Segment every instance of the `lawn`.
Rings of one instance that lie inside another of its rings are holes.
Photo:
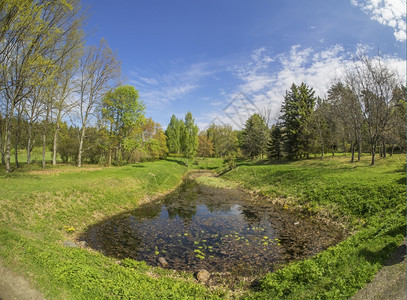
[[[349,232],[349,237],[339,244],[307,260],[295,262],[259,280],[253,289],[245,292],[242,297],[262,299],[346,299],[371,280],[388,255],[400,242],[405,234],[405,215],[406,187],[405,158],[402,154],[378,160],[376,166],[369,166],[369,157],[362,157],[362,162],[348,164],[349,157],[341,157],[269,164],[265,162],[240,161],[235,169],[228,171],[222,166],[223,159],[198,159],[187,167],[184,159],[178,158],[107,168],[95,165],[88,165],[80,169],[70,165],[47,166],[44,171],[37,165],[25,166],[9,174],[5,174],[4,168],[0,169],[0,258],[6,266],[30,279],[31,283],[49,299],[96,299],[125,298],[148,299],[223,298],[236,295],[223,288],[209,288],[197,283],[191,274],[166,270],[129,259],[118,262],[97,252],[82,248],[70,248],[62,246],[64,241],[71,240],[88,226],[116,214],[133,209],[142,202],[150,200],[175,188],[181,181],[189,168],[204,168],[216,170],[222,174],[219,179],[206,179],[207,184],[220,187],[233,187],[237,185],[268,196],[290,210],[299,210],[313,218],[320,218],[340,224]]]
[[[304,161],[275,164],[264,164],[260,162],[241,162],[237,168],[224,174],[223,178],[236,182],[244,187],[275,199],[288,209],[299,210],[313,218],[328,219],[343,225],[351,235],[346,240],[308,260],[296,262],[260,280],[256,292],[248,295],[260,299],[270,298],[305,299],[346,299],[371,280],[388,256],[400,243],[405,235],[406,221],[406,175],[404,155],[396,155],[385,159],[378,159],[375,166],[370,166],[369,157],[364,157],[361,162],[351,164],[348,157],[341,156],[322,160],[314,159]]]
[[[148,266],[144,263],[127,260],[121,264],[99,253],[79,248],[68,248],[63,246],[64,240],[72,240],[75,234],[88,226],[115,214],[135,208],[140,201],[147,201],[176,187],[188,169],[176,160],[168,160],[149,163],[136,164],[117,168],[104,168],[96,166],[86,166],[81,169],[68,165],[42,170],[37,166],[26,166],[10,174],[5,174],[2,168],[0,178],[0,257],[5,265],[29,278],[34,286],[50,299],[103,299],[116,298],[158,299],[194,297],[215,298],[223,291],[209,291],[203,286],[196,283],[191,274],[177,273]]]

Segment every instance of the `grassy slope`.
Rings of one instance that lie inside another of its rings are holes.
[[[136,298],[140,299],[185,298],[210,298],[224,295],[222,291],[209,291],[200,285],[194,284],[191,276],[151,267],[141,262],[126,260],[120,265],[111,259],[87,250],[62,247],[62,241],[73,238],[65,230],[65,226],[74,227],[76,232],[111,215],[134,208],[141,199],[174,188],[188,169],[175,161],[163,161],[113,168],[84,167],[79,173],[77,168],[70,166],[60,166],[41,171],[36,167],[26,167],[7,176],[0,169],[0,258],[12,268],[26,274],[49,298],[70,299]],[[311,215],[321,210],[338,219],[347,221],[351,229],[359,231],[340,244],[306,261],[294,263],[279,271],[268,275],[259,282],[259,291],[247,293],[246,297],[262,299],[342,299],[347,298],[374,276],[388,254],[402,239],[405,229],[405,156],[394,156],[385,160],[378,160],[377,166],[370,167],[368,157],[361,163],[350,164],[346,162],[348,158],[339,157],[334,159],[312,160],[284,164],[264,165],[244,163],[234,170],[223,175],[224,179],[231,180],[267,195],[280,197],[287,207],[300,205]],[[210,160],[199,160],[200,165],[191,165],[197,168],[217,168],[221,166],[222,159]]]
[[[145,264],[127,260],[121,265],[103,255],[78,248],[76,249],[63,247],[63,241],[72,238],[66,231],[66,227],[74,228],[76,233],[88,225],[97,222],[110,215],[134,208],[139,200],[157,193],[161,193],[173,188],[179,183],[187,168],[174,161],[160,161],[115,168],[84,167],[79,173],[77,168],[69,166],[62,166],[41,171],[35,166],[16,171],[9,175],[4,174],[3,169],[0,178],[0,258],[10,267],[31,277],[38,288],[48,297],[54,299],[101,299],[123,297],[135,297],[139,299],[151,299],[197,297],[211,298],[216,296],[217,291],[211,293],[201,285],[195,284],[190,275],[176,275],[183,278],[175,278],[172,272],[150,267]]]
[[[267,195],[280,197],[286,207],[299,206],[312,216],[321,211],[335,218],[346,221],[349,229],[358,232],[346,240],[311,259],[295,263],[260,280],[258,291],[247,294],[249,298],[270,299],[346,299],[371,280],[388,255],[400,242],[405,234],[405,214],[406,189],[405,156],[398,155],[385,159],[379,159],[376,166],[369,166],[369,159],[353,164],[347,163],[348,158],[340,157],[322,160],[312,160],[282,164],[268,165],[243,163],[237,168],[223,175],[223,178],[241,183],[245,187]]]

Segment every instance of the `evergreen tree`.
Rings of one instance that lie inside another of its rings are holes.
[[[267,150],[267,154],[269,159],[275,159],[279,160],[282,158],[283,152],[283,135],[282,128],[280,123],[276,123],[278,124],[273,125],[270,131],[270,138],[268,144]]]
[[[311,136],[310,123],[311,117],[316,100],[313,89],[308,87],[306,84],[302,83],[299,87],[292,83],[291,89],[287,91],[281,111],[282,115],[281,118],[284,129],[284,137],[285,135],[284,146],[286,153],[287,151],[288,158],[295,158],[293,159],[301,158],[305,153],[308,157],[309,147],[311,143]]]
[[[264,153],[265,155],[267,144],[269,131],[264,119],[258,114],[254,114],[246,121],[245,128],[243,134],[243,149],[248,156],[253,158],[260,155],[262,158]]]

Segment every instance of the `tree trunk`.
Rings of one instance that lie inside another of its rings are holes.
[[[79,150],[78,153],[78,167],[81,167],[82,165],[82,155],[83,147],[83,143],[85,132],[85,127],[83,126],[81,131],[80,134]]]
[[[0,131],[0,145],[1,161],[2,165],[5,165],[5,157],[4,144],[4,140],[1,129]]]
[[[345,139],[343,139],[343,153],[345,157],[346,155],[346,146]]]
[[[11,122],[7,121],[7,123],[9,123],[6,127],[6,151],[6,171],[8,174],[11,170],[10,164],[10,160],[11,152],[10,154],[11,148]]]
[[[29,122],[28,127],[28,132],[27,151],[27,163],[28,165],[31,164],[31,152],[32,148],[31,144],[32,134],[32,124],[33,123]]]
[[[394,152],[394,144],[392,144],[391,152],[390,156],[392,156]]]
[[[321,161],[324,157],[324,145],[322,142],[321,147]]]
[[[42,155],[42,168],[45,169],[46,163],[45,159],[46,151],[46,136],[45,131],[42,135],[43,144]]]
[[[375,163],[375,159],[376,147],[376,140],[371,146],[371,154],[372,158],[371,163],[372,167]]]
[[[383,149],[383,158],[386,158],[387,154],[387,151],[385,142],[383,140],[383,147],[382,145]]]
[[[107,161],[109,168],[111,166],[112,158],[112,151],[110,147],[109,146],[108,159],[108,163]]]
[[[57,162],[56,161],[58,141],[58,134],[60,127],[58,120],[56,123],[56,128],[54,133],[53,144],[53,156],[52,165],[55,166]]]
[[[354,161],[355,147],[355,143],[352,143],[351,146],[351,163],[355,162]]]
[[[361,150],[362,152],[361,146],[361,142],[359,138],[358,143],[358,162],[360,162],[361,156]]]
[[[11,130],[12,126],[11,122],[14,112],[14,102],[13,100],[10,106],[11,106],[6,119],[6,130],[5,128],[6,134],[6,171],[8,174],[11,170],[10,157],[11,159]]]
[[[15,142],[14,146],[15,150],[15,160],[16,168],[19,168],[18,155],[18,146],[20,135],[21,117],[21,113],[19,109],[18,108],[17,124],[15,134]]]
[[[14,144],[15,152],[15,160],[16,168],[19,168],[18,155],[18,139],[19,141],[18,131],[15,136],[15,146]]]
[[[46,116],[43,128],[43,132],[42,137],[43,142],[42,159],[42,168],[45,169],[46,163],[45,157],[46,153],[46,137],[48,126],[49,117],[49,113],[50,113],[48,103],[46,109]]]

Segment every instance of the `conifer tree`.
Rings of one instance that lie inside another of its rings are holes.
[[[249,157],[253,158],[257,156],[262,156],[266,153],[266,149],[267,145],[269,131],[264,119],[258,114],[254,114],[246,121],[245,128],[243,132],[243,149]]]
[[[275,159],[279,160],[282,158],[283,154],[283,134],[282,130],[281,125],[282,124],[278,123],[274,125],[272,125],[270,132],[270,138],[268,142],[267,149],[267,155],[270,160]]]
[[[315,104],[316,99],[314,95],[315,92],[304,83],[299,86],[292,84],[291,88],[286,94],[281,111],[282,115],[281,118],[284,130],[284,134],[285,138],[284,143],[284,147],[287,154],[288,158],[294,159],[301,158],[304,154],[308,156],[311,139],[310,125],[311,117]]]

